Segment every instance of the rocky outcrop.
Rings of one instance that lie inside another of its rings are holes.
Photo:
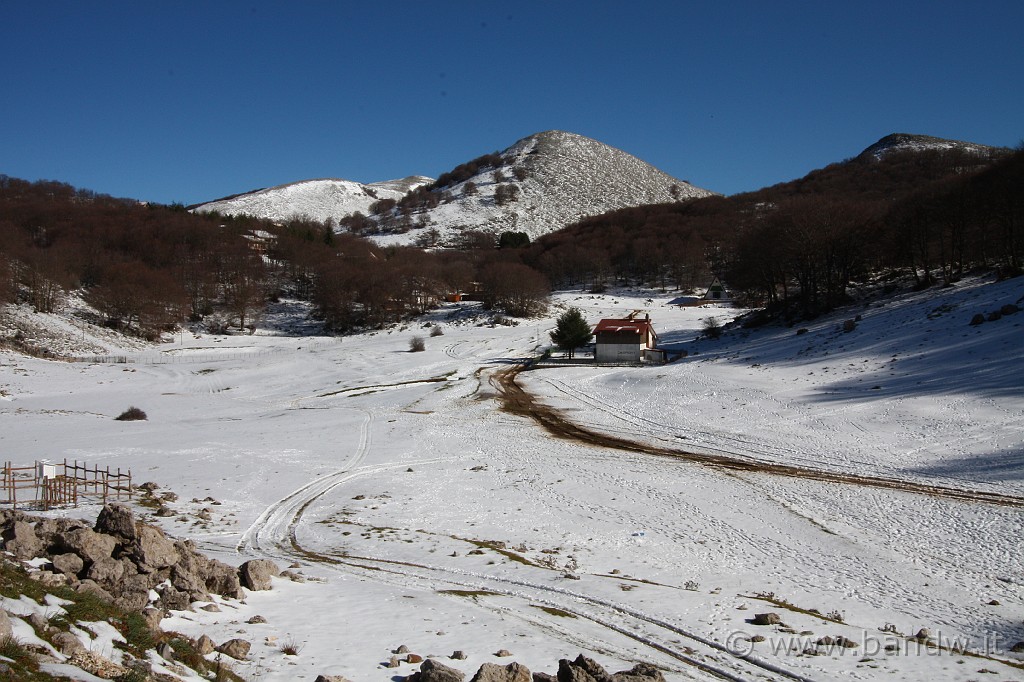
[[[514,662],[506,666],[490,663],[484,663],[480,668],[470,682],[532,682],[533,677],[528,668],[516,662]]]
[[[171,539],[158,527],[138,522],[130,507],[109,503],[102,508],[93,527],[80,520],[31,517],[16,511],[0,510],[0,535],[5,549],[21,562],[46,557],[50,562],[36,577],[46,585],[69,585],[77,591],[93,593],[129,611],[141,611],[150,606],[152,590],[160,596],[155,605],[161,609],[187,610],[194,601],[211,601],[213,594],[235,599],[243,597],[243,583],[251,589],[270,589],[270,577],[281,574],[276,565],[266,560],[247,561],[241,570],[200,554],[192,541]]]
[[[415,673],[407,678],[408,682],[462,682],[465,676],[463,672],[445,665],[431,658],[429,658],[422,662],[419,672]]]
[[[628,670],[615,673],[609,673],[595,661],[581,654],[574,660],[562,659],[559,663],[557,677],[543,673],[533,673],[525,666],[516,662],[503,666],[491,663],[483,663],[470,682],[665,682],[663,675],[657,668],[649,664],[641,663]],[[427,658],[421,665],[419,670],[406,678],[407,682],[463,682],[464,678],[463,672],[442,664],[433,658]]]

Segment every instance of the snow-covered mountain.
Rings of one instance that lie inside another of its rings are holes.
[[[521,231],[533,238],[559,229],[582,218],[619,208],[706,196],[714,193],[673,177],[627,153],[586,137],[562,131],[548,131],[524,138],[502,152],[486,156],[458,167],[465,172],[446,174],[415,202],[371,216],[380,233],[373,238],[385,243],[455,243],[464,231],[476,230],[497,234],[503,231]],[[428,179],[418,176],[404,180],[367,185],[339,180],[306,181],[263,190],[196,206],[197,211],[215,210],[231,214],[242,213],[274,219],[303,215],[322,220],[333,217],[336,221],[358,212],[366,214],[377,199],[401,199],[405,194],[428,183]]]
[[[946,151],[956,150],[980,156],[986,156],[1003,149],[995,147],[962,141],[950,140],[931,136],[902,133],[893,133],[882,138],[877,142],[865,149],[861,154],[860,158],[873,157],[878,160],[893,152],[912,151],[931,151],[935,150]]]
[[[203,212],[217,212],[228,215],[248,215],[275,220],[286,220],[297,217],[307,217],[322,222],[358,212],[366,213],[371,205],[381,199],[399,199],[413,189],[432,182],[431,178],[423,176],[411,176],[402,179],[366,184],[340,179],[311,179],[235,195],[195,206],[191,210]]]

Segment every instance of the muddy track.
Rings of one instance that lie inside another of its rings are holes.
[[[595,431],[574,423],[557,410],[540,403],[516,381],[518,374],[528,368],[525,364],[494,372],[489,381],[499,393],[503,409],[507,412],[532,419],[554,436],[596,446],[693,462],[729,471],[757,473],[866,487],[899,490],[905,492],[949,499],[1024,508],[1024,498],[983,491],[955,488],[889,478],[834,472],[805,467],[771,463],[724,455],[692,452],[633,441]]]

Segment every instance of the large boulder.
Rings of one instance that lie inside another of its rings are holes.
[[[130,555],[141,573],[149,573],[175,565],[179,559],[179,555],[175,547],[175,543],[166,537],[160,529],[150,525],[140,525],[138,529],[138,536],[131,546]]]
[[[246,660],[251,648],[251,643],[243,639],[232,639],[220,645],[216,650],[217,651],[237,660]]]
[[[463,672],[445,665],[433,659],[429,658],[422,662],[419,672],[415,673],[406,679],[410,682],[462,682],[465,676]]]
[[[204,571],[201,575],[209,591],[227,598],[240,599],[244,596],[238,573],[234,567],[220,561],[211,559],[207,563]]]
[[[609,675],[606,670],[595,661],[580,654],[573,662],[566,659],[560,659],[557,677],[559,682],[607,682]]]
[[[45,548],[44,543],[38,538],[32,525],[22,519],[14,517],[3,531],[2,535],[5,549],[10,552],[19,560],[28,560],[43,555]]]
[[[189,540],[179,540],[174,544],[180,558],[172,571],[171,579],[173,584],[180,589],[188,589],[197,594],[195,601],[207,600],[198,596],[198,592],[208,592],[231,598],[239,598],[243,596],[238,570],[230,565],[204,556],[196,551],[194,543]]]
[[[55,541],[75,553],[90,564],[103,559],[112,557],[117,545],[116,539],[108,535],[100,534],[87,527],[72,530],[57,537]]]
[[[262,559],[255,559],[243,563],[238,569],[239,578],[242,586],[253,591],[271,590],[271,577],[275,577],[280,575],[280,570],[273,561]]]
[[[470,682],[532,682],[533,676],[528,668],[516,662],[514,662],[506,666],[490,663],[483,663]]]
[[[99,513],[94,528],[95,532],[115,536],[126,542],[130,542],[136,539],[137,535],[136,521],[133,512],[129,507],[119,504],[106,504]]]
[[[84,567],[84,563],[83,558],[72,552],[60,554],[52,556],[51,561],[56,572],[64,574],[70,577],[72,576],[77,577],[82,571]]]

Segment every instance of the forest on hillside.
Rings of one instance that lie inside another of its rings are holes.
[[[478,289],[487,306],[515,315],[535,314],[551,290],[544,276],[519,262],[507,262],[491,237],[489,249],[437,252],[409,247],[379,247],[365,239],[345,233],[336,234],[331,226],[305,220],[276,223],[252,218],[190,213],[180,206],[152,205],[98,194],[53,181],[30,182],[0,175],[0,303],[23,303],[42,313],[55,312],[69,295],[79,295],[98,312],[96,322],[149,339],[188,321],[203,322],[210,331],[252,330],[266,304],[287,295],[311,301],[329,329],[338,331],[381,326],[421,312],[451,293]]]
[[[706,285],[713,274],[721,276],[751,304],[785,310],[794,315],[813,315],[846,302],[852,285],[881,277],[908,276],[919,287],[951,284],[972,268],[996,268],[1002,277],[1020,274],[1024,252],[1024,151],[993,150],[990,156],[954,150],[895,151],[881,158],[862,156],[818,170],[801,179],[746,194],[624,209],[584,220],[561,231],[539,238],[524,255],[524,261],[546,274],[558,286],[598,286],[638,282],[650,286],[685,290]]]
[[[712,275],[722,276],[747,302],[794,316],[812,316],[848,301],[853,286],[880,278],[906,276],[920,287],[951,284],[972,268],[994,268],[1003,276],[1020,275],[1024,253],[1024,149],[982,155],[955,150],[895,151],[880,158],[862,156],[815,171],[801,179],[733,197],[714,197],[620,210],[586,219],[531,243],[517,235],[468,230],[459,248],[381,247],[357,235],[306,219],[277,223],[252,218],[190,213],[180,206],[153,205],[101,195],[54,181],[30,182],[0,175],[0,303],[21,303],[43,313],[58,310],[68,296],[81,296],[96,312],[96,322],[149,339],[189,321],[203,323],[210,331],[253,330],[267,304],[287,296],[308,300],[329,329],[339,332],[378,327],[416,315],[457,292],[478,296],[486,307],[513,315],[534,315],[542,310],[551,287],[585,287],[595,291],[610,285],[637,285],[686,291],[705,286]]]

